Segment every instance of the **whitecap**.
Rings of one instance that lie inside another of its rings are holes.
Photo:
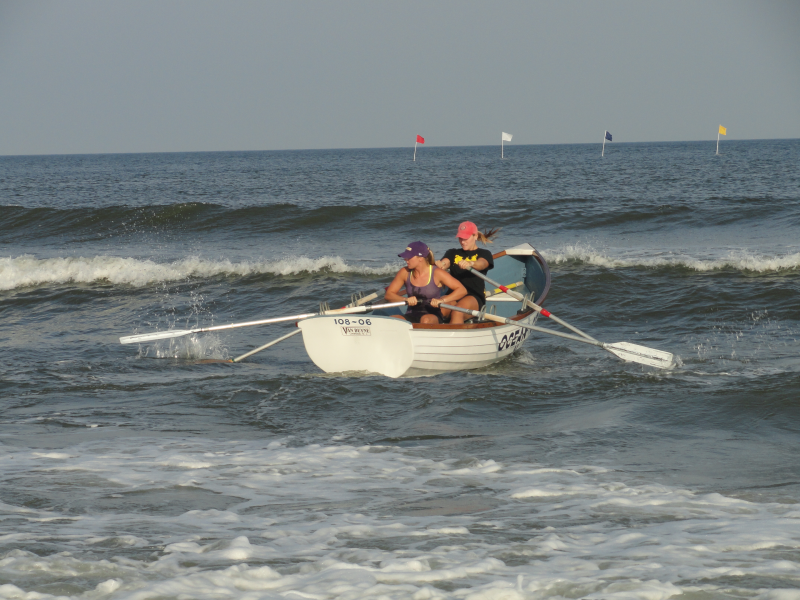
[[[750,251],[745,249],[724,251],[717,256],[698,257],[683,253],[669,252],[660,252],[656,254],[645,254],[615,256],[609,252],[599,251],[588,245],[569,244],[554,249],[542,250],[542,254],[551,266],[560,264],[577,263],[610,269],[644,267],[648,268],[681,267],[700,272],[727,270],[762,273],[786,271],[800,269],[800,253],[789,253],[781,255],[769,255]]]
[[[157,262],[153,260],[102,255],[91,257],[61,257],[41,259],[30,255],[0,258],[0,290],[73,283],[106,283],[139,287],[155,284],[225,276],[243,276],[265,274],[283,276],[317,272],[350,273],[369,275],[385,275],[395,273],[398,265],[386,265],[382,267],[372,267],[348,264],[338,256],[311,258],[303,256],[291,257],[278,260],[256,260],[235,262],[228,260],[211,260],[193,256],[170,262]]]

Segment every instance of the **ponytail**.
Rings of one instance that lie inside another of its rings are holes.
[[[485,245],[488,244],[493,243],[492,238],[496,237],[499,232],[500,232],[501,228],[493,228],[495,229],[488,230],[488,229],[483,232],[477,231],[477,241],[479,241]]]
[[[427,263],[432,266],[435,265],[435,257],[433,252],[429,247],[429,252],[426,258]]]

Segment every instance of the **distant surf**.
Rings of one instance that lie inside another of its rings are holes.
[[[275,260],[260,260],[236,262],[228,260],[210,260],[198,257],[189,257],[172,262],[159,263],[152,260],[110,256],[80,257],[64,257],[40,259],[30,255],[9,258],[0,258],[0,290],[11,290],[17,288],[75,283],[107,283],[139,287],[155,284],[227,276],[243,276],[263,274],[282,276],[310,273],[327,272],[343,274],[348,273],[363,275],[389,275],[397,270],[397,265],[387,265],[380,267],[349,264],[337,256],[314,258],[301,256]]]
[[[582,264],[611,269],[644,267],[645,268],[682,268],[700,272],[724,270],[759,273],[774,273],[800,269],[800,253],[770,256],[744,250],[738,251],[731,251],[725,257],[694,257],[689,255],[670,253],[648,256],[614,256],[609,253],[596,250],[590,246],[574,245],[566,245],[555,249],[541,250],[551,266],[562,264]]]

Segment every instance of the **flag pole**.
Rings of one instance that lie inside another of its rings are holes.
[[[604,155],[604,146],[606,139],[606,135],[604,131],[603,141],[603,145],[601,155],[602,158]]]
[[[718,129],[718,135],[717,144],[716,153],[718,156],[719,152],[718,150],[719,148],[719,144],[720,134]]]
[[[415,141],[415,143],[414,156],[413,161],[415,161],[415,157],[416,153],[417,145],[418,142]]]
[[[501,132],[501,159],[505,158],[504,157],[503,150],[503,141],[504,143],[503,137]]]

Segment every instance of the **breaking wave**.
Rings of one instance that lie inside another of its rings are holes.
[[[37,258],[29,254],[16,257],[0,258],[0,291],[29,287],[77,283],[106,283],[139,287],[155,284],[229,276],[246,276],[261,275],[286,276],[325,272],[330,273],[383,276],[395,274],[398,265],[389,263],[377,267],[348,263],[338,255],[313,258],[303,256],[289,257],[278,260],[255,260],[234,262],[230,260],[211,260],[198,257],[190,257],[170,262],[157,262],[153,260],[110,256]],[[650,256],[617,256],[582,245],[567,245],[556,249],[543,250],[543,254],[552,268],[558,265],[586,265],[610,269],[631,268],[676,268],[704,272],[727,270],[756,273],[779,273],[800,269],[800,253],[771,256],[744,251],[732,252],[728,256],[703,258],[680,254],[667,253]]]
[[[694,257],[684,254],[666,253],[650,256],[612,256],[587,246],[575,245],[567,245],[556,249],[542,251],[545,258],[550,265],[569,264],[583,264],[611,269],[620,268],[680,268],[702,272],[725,270],[760,273],[774,273],[800,269],[800,253],[771,256],[749,252],[744,250],[730,252],[727,256],[702,258]]]
[[[53,284],[106,282],[116,285],[125,285],[140,287],[156,283],[163,283],[222,276],[244,276],[264,274],[279,276],[324,272],[345,274],[376,275],[394,274],[398,266],[387,264],[381,267],[348,264],[338,256],[328,256],[319,258],[293,257],[280,260],[261,260],[234,262],[227,260],[209,260],[197,257],[190,257],[172,262],[160,263],[150,260],[109,256],[54,258],[41,259],[28,255],[10,258],[0,258],[0,290],[10,290],[18,288]]]

